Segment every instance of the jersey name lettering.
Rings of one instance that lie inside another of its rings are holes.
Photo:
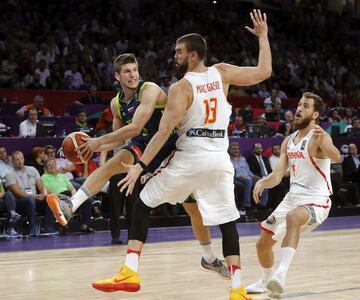
[[[209,83],[198,85],[196,85],[197,93],[206,93],[215,90],[220,89],[220,86],[219,81],[214,81],[216,82]]]

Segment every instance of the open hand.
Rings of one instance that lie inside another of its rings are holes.
[[[250,11],[250,16],[254,26],[254,28],[251,28],[247,26],[245,26],[246,29],[253,34],[259,37],[262,36],[267,36],[268,30],[267,22],[267,18],[266,13],[263,13],[263,15],[259,9],[254,9],[251,13]]]
[[[131,194],[138,179],[143,170],[141,166],[139,164],[131,165],[122,163],[122,166],[126,169],[127,173],[128,173],[126,177],[121,180],[117,185],[117,186],[121,186],[120,191],[123,192],[126,188],[126,192],[125,196],[127,196]]]

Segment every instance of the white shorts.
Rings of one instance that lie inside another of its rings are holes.
[[[289,212],[293,210],[297,207],[303,207],[307,208],[310,214],[309,220],[306,224],[301,227],[301,232],[309,232],[313,230],[318,226],[324,222],[328,216],[331,206],[331,201],[329,197],[323,196],[304,195],[292,193],[288,192],[283,200],[269,217],[261,223],[261,229],[274,235],[271,237],[276,241],[281,241],[284,237],[286,233],[286,218]]]
[[[239,219],[239,213],[236,207],[234,196],[234,187],[233,183],[234,171],[231,161],[227,152],[195,151],[190,152],[186,151],[176,151],[166,159],[154,175],[148,182],[140,194],[141,200],[148,206],[153,208],[165,203],[175,204],[184,202],[190,194],[193,194],[197,202],[203,221],[204,225],[218,225]]]

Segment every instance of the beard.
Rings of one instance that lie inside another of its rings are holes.
[[[301,130],[305,128],[309,125],[312,120],[312,116],[308,116],[310,117],[304,118],[301,122],[297,123],[295,119],[295,127],[297,130]]]
[[[188,63],[186,59],[183,63],[176,65],[176,76],[178,80],[182,78],[183,78],[186,73],[188,68]]]

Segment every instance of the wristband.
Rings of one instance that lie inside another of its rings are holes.
[[[147,165],[143,162],[140,160],[138,162],[144,171],[147,167]]]

